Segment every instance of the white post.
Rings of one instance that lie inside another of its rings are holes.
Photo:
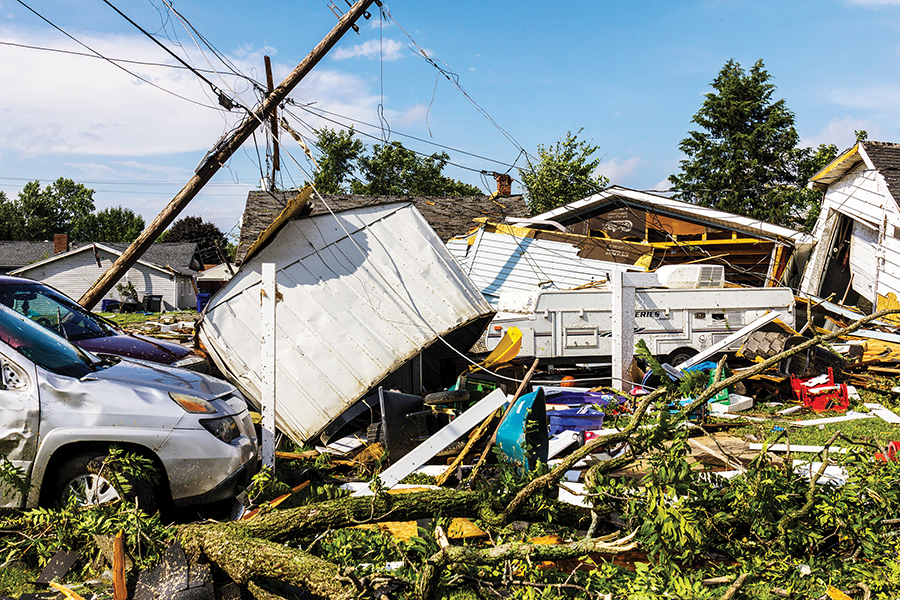
[[[610,274],[613,286],[612,295],[612,345],[611,349],[612,357],[612,385],[626,392],[631,391],[630,369],[634,353],[634,343],[636,288],[654,287],[660,285],[656,273],[627,273],[618,269]]]
[[[616,270],[610,274],[613,286],[612,301],[612,385],[626,392],[631,391],[630,368],[633,356],[634,343],[635,287],[626,284],[624,271]]]
[[[262,415],[261,448],[263,466],[274,469],[275,462],[275,427],[276,357],[276,268],[274,263],[262,263],[261,317],[261,371],[262,387],[261,392]]]

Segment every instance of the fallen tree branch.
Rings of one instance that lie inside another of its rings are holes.
[[[324,531],[356,525],[362,522],[371,523],[390,521],[407,521],[433,517],[437,514],[448,517],[466,517],[479,516],[488,520],[497,519],[490,498],[478,492],[441,489],[399,494],[380,494],[376,496],[346,497],[299,507],[262,513],[250,520],[230,523],[226,525],[244,536],[280,542],[306,537]],[[590,521],[590,510],[555,500],[547,500],[546,510],[551,510],[560,523],[579,527]],[[539,513],[528,506],[524,506],[515,515],[522,520],[545,521],[546,513]]]
[[[577,558],[591,554],[619,554],[635,549],[637,544],[633,539],[637,532],[636,530],[627,536],[610,542],[608,538],[584,539],[564,544],[554,545],[540,545],[524,543],[505,544],[487,548],[476,548],[465,546],[450,546],[443,548],[426,560],[425,565],[416,583],[415,596],[419,600],[433,600],[437,590],[437,582],[443,569],[456,564],[477,565],[496,565],[510,560],[533,561],[554,561]]]
[[[745,572],[738,577],[731,585],[721,597],[720,600],[730,600],[734,595],[743,585],[747,579],[751,574]]]
[[[356,594],[354,586],[341,577],[342,573],[339,566],[295,548],[246,535],[239,523],[188,524],[180,529],[179,537],[186,552],[200,552],[228,574],[237,583],[243,585],[263,578],[272,577],[305,588],[314,595],[333,600],[348,600]]]

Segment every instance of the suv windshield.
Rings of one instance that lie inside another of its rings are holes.
[[[90,355],[28,319],[3,307],[0,307],[0,340],[31,361],[57,374],[79,378],[94,371]]]
[[[69,340],[74,341],[117,335],[116,331],[80,306],[50,288],[38,285],[0,286],[0,303],[8,307]]]

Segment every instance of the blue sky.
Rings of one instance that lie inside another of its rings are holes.
[[[900,142],[900,0],[591,2],[475,1],[438,2],[399,0],[383,4],[391,17],[360,22],[361,34],[349,33],[295,90],[289,123],[311,143],[310,128],[330,125],[354,122],[377,124],[382,113],[386,128],[356,124],[367,144],[388,138],[429,154],[447,148],[452,164],[444,173],[491,191],[495,183],[478,174],[524,165],[521,149],[535,156],[538,144],[551,145],[571,130],[599,147],[600,171],[615,184],[641,190],[663,190],[682,157],[678,147],[719,70],[731,58],[747,69],[761,58],[795,118],[802,145],[833,143],[842,149],[852,145],[854,129],[866,129],[873,140]],[[241,113],[217,110],[208,86],[186,71],[146,65],[122,64],[161,87],[204,106],[168,94],[101,60],[22,46],[88,52],[15,0],[0,0],[0,190],[13,197],[29,179],[49,183],[61,175],[94,188],[97,207],[127,205],[150,221],[180,189],[217,139],[240,121]],[[272,57],[277,84],[325,35],[337,21],[326,1],[264,2],[178,0],[173,7],[243,74],[264,83],[263,55]],[[108,58],[174,65],[174,60],[101,0],[23,0],[47,20]],[[266,141],[258,135],[258,147],[248,142],[183,213],[215,222],[223,231],[236,233],[247,190],[258,188]],[[164,0],[118,0],[112,3],[196,68],[222,67],[206,46],[199,48]],[[312,168],[298,143],[282,134],[283,185],[301,185]],[[244,78],[206,75],[251,107],[257,100]],[[465,94],[416,52],[423,51],[456,78]]]

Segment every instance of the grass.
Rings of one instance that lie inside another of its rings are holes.
[[[23,568],[14,564],[0,569],[0,595],[11,597],[18,597],[26,593],[36,592],[37,590],[33,582],[39,573],[35,571]]]
[[[95,313],[125,328],[137,326],[149,321],[158,321],[164,315],[170,315],[175,316],[176,320],[192,320],[197,318],[198,314],[196,311],[178,311],[180,312],[158,313],[124,313],[102,312]]]
[[[760,406],[754,409],[754,414],[767,413],[772,414],[772,420],[761,423],[755,423],[731,430],[738,438],[751,434],[761,441],[772,442],[780,436],[778,443],[785,443],[789,440],[792,445],[809,445],[824,446],[837,431],[855,440],[879,443],[882,446],[891,441],[900,440],[900,426],[888,423],[877,417],[806,427],[791,426],[792,421],[808,420],[838,416],[843,413],[831,411],[824,413],[808,412],[785,416],[776,415],[775,412],[791,404],[781,407],[770,407]],[[879,403],[900,415],[900,395],[864,389],[857,389],[862,402],[851,400],[849,409],[858,412],[870,412],[862,403]],[[887,390],[897,385],[896,380],[886,379],[878,382],[880,388]],[[846,440],[838,439],[833,444],[846,448],[851,445]],[[787,431],[782,432],[779,427]]]

